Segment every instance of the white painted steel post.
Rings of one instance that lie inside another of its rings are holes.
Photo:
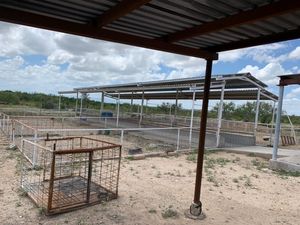
[[[130,107],[130,111],[132,114],[133,104],[133,90],[132,92],[131,99]]]
[[[32,159],[33,167],[35,167],[37,158],[37,148],[36,150],[37,146],[36,148],[37,138],[37,130],[35,130],[34,133],[34,143],[35,143],[33,151],[33,158]]]
[[[61,93],[59,96],[58,109],[60,113],[61,110]]]
[[[177,151],[179,151],[180,139],[180,130],[178,127],[177,138]]]
[[[121,133],[121,141],[120,139],[121,145],[123,144],[124,134],[124,130],[122,128]]]
[[[226,85],[225,81],[224,81],[221,92],[221,96],[219,105],[218,114],[218,120],[217,133],[217,137],[216,146],[217,148],[220,147],[220,135],[222,123],[223,106],[224,99],[225,85]]]
[[[196,94],[195,90],[193,90],[193,94],[192,105],[191,117],[190,124],[189,139],[189,146],[191,150],[192,137],[193,121],[194,113],[195,97],[195,92]]]
[[[276,109],[276,102],[275,100],[273,104],[272,117],[271,122],[270,137],[269,142],[270,146],[272,145],[273,131],[274,125],[274,121]]]
[[[275,131],[274,142],[273,147],[272,158],[273,160],[277,160],[277,156],[279,140],[280,136],[280,128],[282,108],[283,100],[284,90],[284,86],[279,86],[279,98],[277,106],[276,122]]]
[[[12,121],[12,143],[15,144],[15,128],[14,121]]]
[[[261,90],[262,89],[258,88],[257,96],[256,107],[255,121],[254,130],[254,134],[256,138],[256,136],[258,125],[259,111],[260,103],[260,94]]]
[[[10,132],[10,141],[13,142],[13,120],[11,120],[9,134]]]
[[[75,110],[75,117],[77,117],[78,105],[78,90],[76,93],[76,97]]]
[[[23,138],[23,130],[24,128],[22,124],[21,126],[21,131],[20,136],[22,140]]]
[[[101,100],[100,113],[100,118],[102,113],[104,110],[104,96],[105,98],[104,93],[103,91],[101,94]]]
[[[80,118],[82,116],[82,112],[83,100],[83,93],[81,93],[81,97],[80,106]]]
[[[139,127],[141,127],[142,120],[143,116],[143,112],[144,98],[144,90],[142,93],[142,98],[141,105],[140,114]]]
[[[120,93],[118,93],[117,106],[117,116],[116,127],[119,127],[119,121],[120,107]]]
[[[174,121],[176,122],[177,115],[178,105],[178,90],[176,90],[176,97],[175,104],[174,117]]]

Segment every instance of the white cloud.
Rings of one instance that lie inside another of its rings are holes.
[[[270,63],[265,66],[261,68],[257,67],[259,66],[248,65],[239,71],[239,73],[244,73],[249,72],[258,79],[263,81],[264,82],[269,85],[274,85],[278,84],[279,79],[278,79],[277,75],[289,74],[292,72],[284,69],[280,63]]]
[[[284,49],[286,46],[286,44],[278,43],[274,43],[274,44],[258,46],[249,48],[235,50],[223,52],[221,52],[219,57],[219,61],[224,62],[235,62],[245,57],[246,57],[260,63],[265,62],[265,63],[276,62],[281,62],[286,60],[288,55],[284,54],[278,56],[274,56],[274,52],[276,52],[276,50]]]
[[[290,59],[300,59],[300,46],[299,46],[297,47],[293,50],[293,51],[288,54],[290,55],[288,55]]]
[[[292,90],[290,90],[292,91],[285,96],[285,97],[289,99],[295,99],[295,98],[300,100],[300,87],[296,88]]]

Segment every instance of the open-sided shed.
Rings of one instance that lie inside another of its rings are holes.
[[[200,197],[207,113],[213,61],[218,59],[217,52],[300,38],[300,0],[276,0],[272,1],[266,0],[242,0],[238,1],[232,0],[196,0],[192,1],[188,0],[142,0],[138,1],[134,0],[77,1],[73,0],[63,1],[57,1],[47,0],[43,1],[29,0],[7,0],[0,2],[0,20],[20,24],[110,41],[195,57],[207,59],[203,97],[197,165],[194,199],[191,209],[192,215],[199,215],[202,211]]]

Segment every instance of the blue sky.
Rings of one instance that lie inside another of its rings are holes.
[[[200,59],[123,45],[80,37],[44,30],[0,22],[0,73],[1,79],[0,90],[14,90],[32,92],[41,92],[55,94],[60,90],[69,90],[78,87],[133,82],[179,78],[199,76],[204,74],[205,61]],[[277,76],[283,74],[300,73],[300,40],[295,40],[280,43],[220,53],[220,59],[214,63],[213,74],[223,74],[243,72],[249,72],[254,76],[269,85],[269,90],[277,94],[279,89],[276,85],[278,81]],[[285,93],[284,110],[291,114],[300,114],[297,108],[300,102],[300,86],[287,87]],[[184,103],[184,106],[189,107],[190,103]],[[95,99],[99,95],[92,95]],[[200,107],[201,101],[196,106]],[[212,102],[211,107],[216,103]]]

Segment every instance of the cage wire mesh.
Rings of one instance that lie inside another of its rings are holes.
[[[37,143],[24,139],[22,145],[23,158],[22,161],[22,173],[21,186],[30,198],[40,207],[44,209],[46,214],[54,214],[63,212],[117,198],[121,155],[121,145],[86,137],[65,137],[67,138],[45,139],[40,139]]]

